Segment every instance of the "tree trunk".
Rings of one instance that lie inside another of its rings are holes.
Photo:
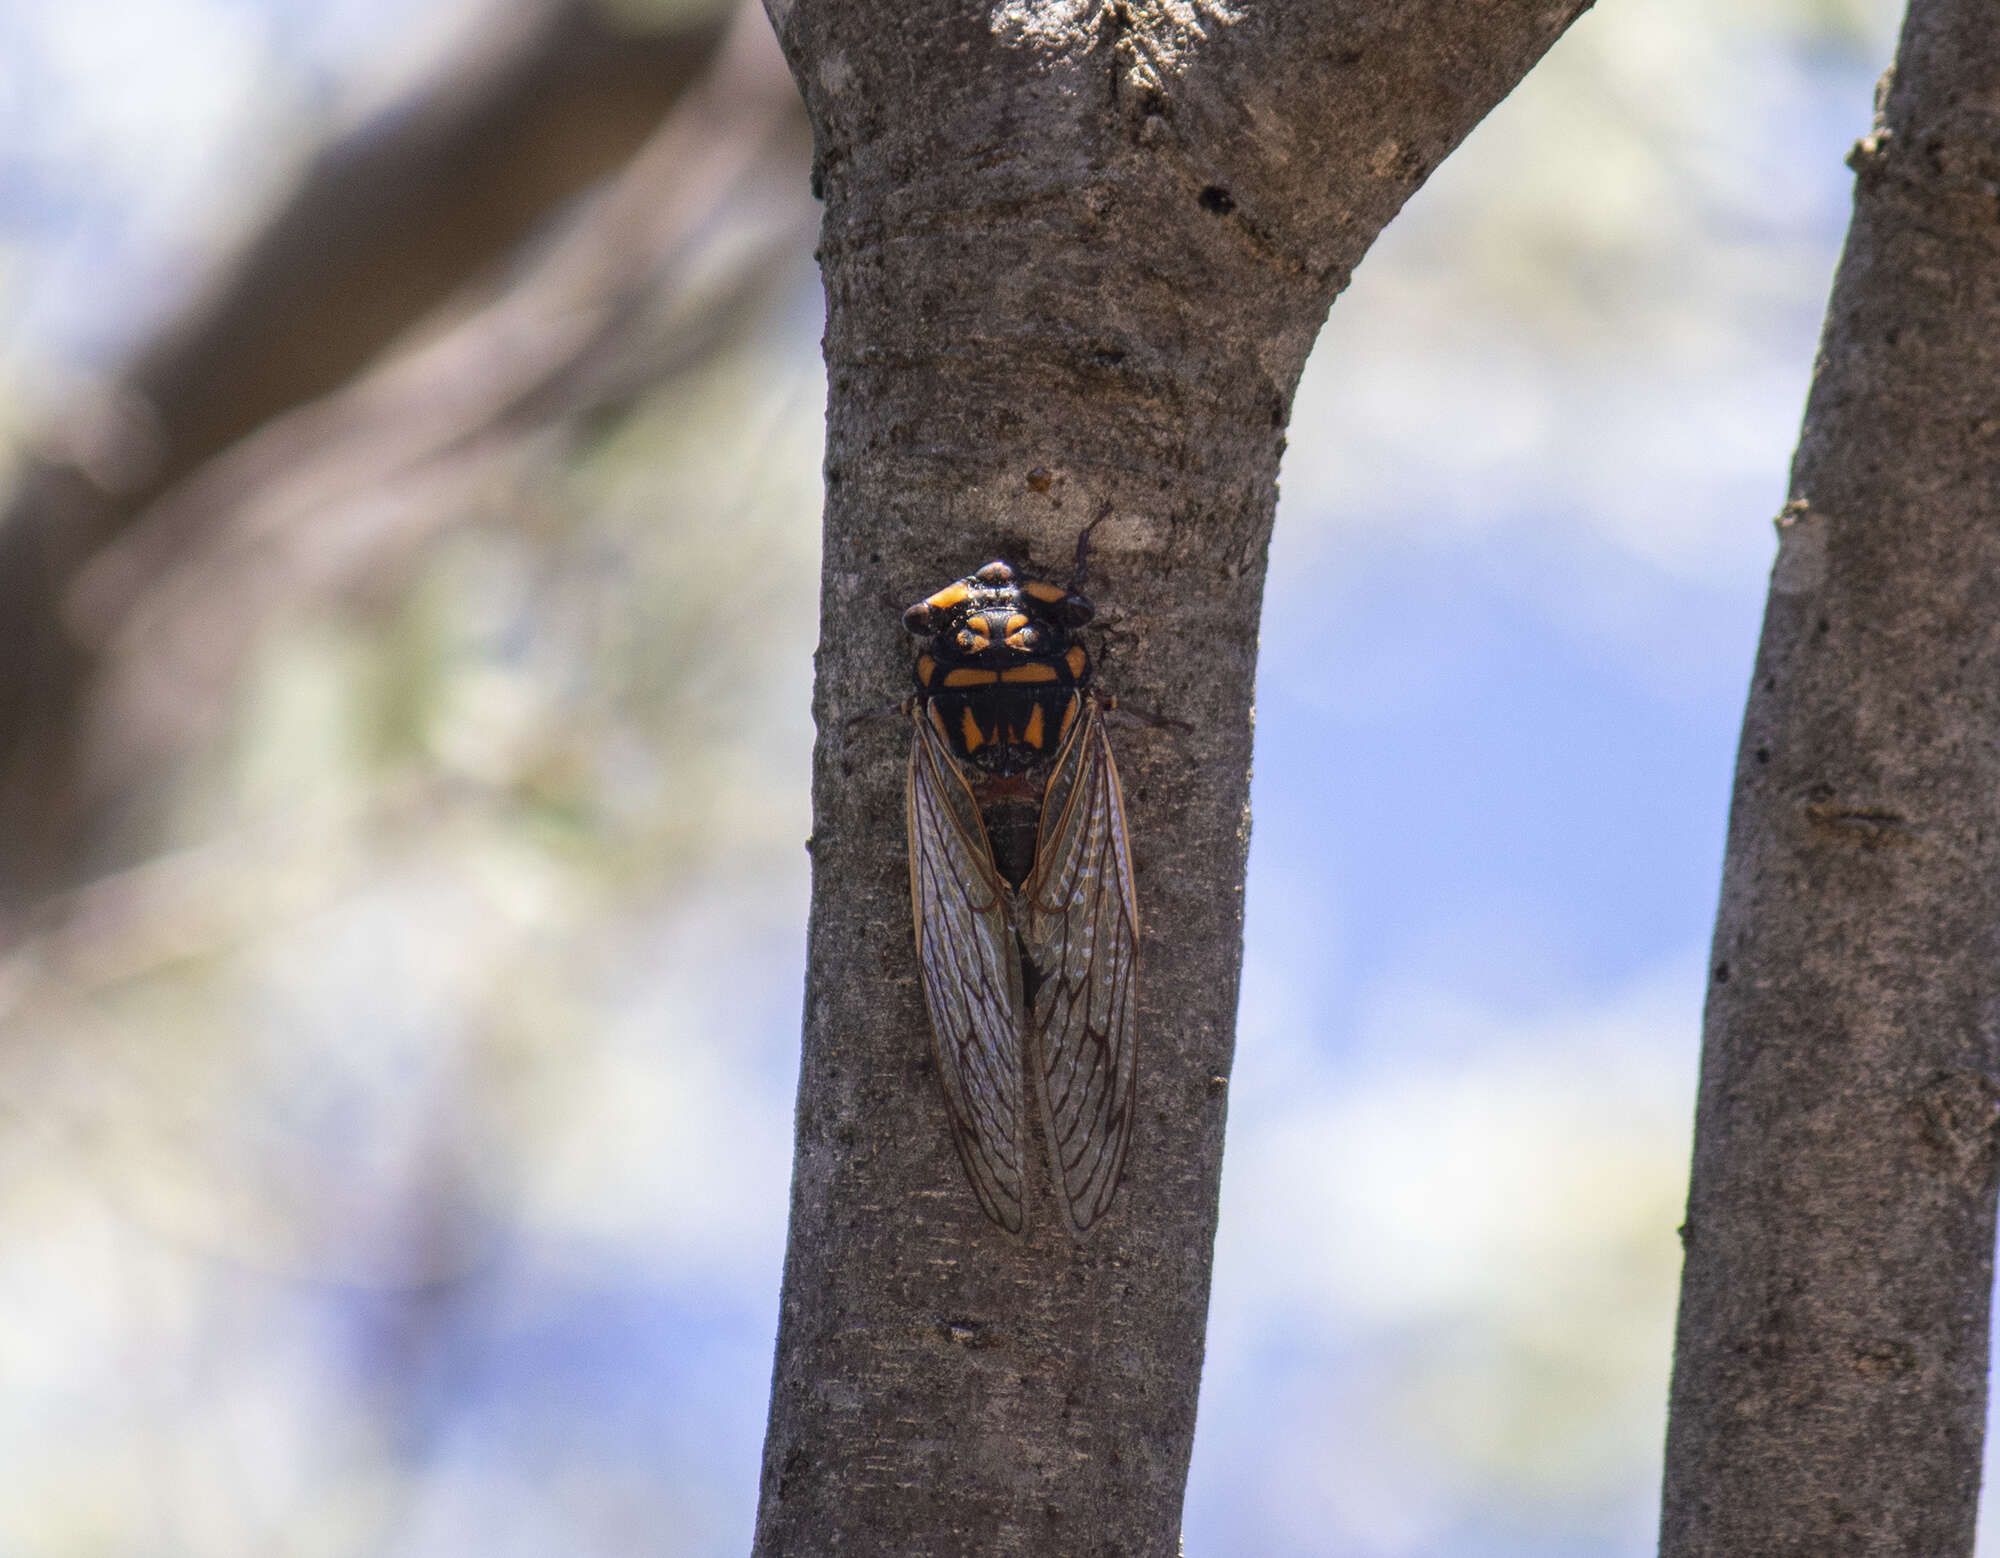
[[[1662,1555],[1970,1554],[1984,1423],[2000,1100],[2000,316],[2000,20],[1986,0],[1913,0],[1877,131],[1856,148],[1857,198],[1800,441],[1739,755],[1708,1007],[1665,1484]]]
[[[1238,977],[1254,654],[1278,463],[1296,379],[1326,309],[1382,225],[1582,9],[1576,1],[1234,8],[1217,3],[919,0],[768,0],[815,129],[829,385],[811,926],[791,1224],[756,1548],[766,1558],[825,1554],[1173,1554],[1198,1389]],[[908,728],[863,716],[903,696],[913,658],[900,609],[1000,554],[1063,578],[1080,529],[1098,516],[1090,588],[1108,625],[1099,682],[1126,702],[1181,724],[1117,726],[1143,924],[1137,1128],[1118,1203],[1084,1243],[1072,1245],[1044,1197],[1018,1243],[985,1220],[955,1161],[914,962],[901,812]]]

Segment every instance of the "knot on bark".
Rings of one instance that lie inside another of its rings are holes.
[[[1849,801],[1837,795],[1829,785],[1822,784],[1811,787],[1802,810],[1810,831],[1818,839],[1872,853],[1887,849],[1913,849],[1921,837],[1920,829],[1894,808],[1881,804]]]
[[[1009,43],[1048,54],[1081,57],[1101,46],[1110,49],[1126,85],[1143,93],[1163,91],[1167,80],[1185,70],[1195,51],[1217,30],[1241,20],[1241,11],[1226,0],[999,0],[989,14],[989,30]]]

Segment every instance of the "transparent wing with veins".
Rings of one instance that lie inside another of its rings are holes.
[[[1133,1124],[1137,1067],[1136,981],[1139,927],[1120,784],[1096,701],[1085,697],[1081,714],[1059,754],[1045,795],[1034,869],[1019,898],[1020,935],[1032,968],[1033,1008],[1027,1025],[1028,1069],[1059,1195],[1071,1233],[1081,1234],[1108,1209],[1119,1182]]]
[[[990,1217],[1017,1235],[1024,1227],[1024,1155],[1028,1138],[1019,1013],[1025,1005],[1018,948],[1009,914],[1009,891],[996,871],[976,804],[949,751],[921,715],[916,727],[907,792],[912,903],[921,979],[931,1018],[933,1042],[950,1114],[955,1144],[975,1193]]]

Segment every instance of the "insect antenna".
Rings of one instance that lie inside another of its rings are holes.
[[[1105,499],[1096,516],[1078,533],[1071,578],[1068,587],[1073,594],[1083,594],[1087,575],[1090,543],[1093,532],[1112,513],[1112,503]]]

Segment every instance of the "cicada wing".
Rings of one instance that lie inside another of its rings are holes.
[[[1139,929],[1122,791],[1096,702],[1088,699],[1060,753],[1046,790],[1034,870],[1022,892],[1022,936],[1038,981],[1028,1028],[1028,1064],[1060,1201],[1072,1233],[1082,1234],[1108,1209],[1119,1183],[1134,1121],[1137,1047],[1136,983]]]
[[[921,980],[931,1020],[935,1054],[951,1118],[954,1141],[972,1187],[986,1213],[1012,1234],[1024,1227],[1024,1155],[1027,1138],[1019,1013],[1023,1007],[1020,958],[1008,913],[1008,890],[996,871],[976,804],[948,749],[921,716],[917,717],[907,792],[912,907]]]

